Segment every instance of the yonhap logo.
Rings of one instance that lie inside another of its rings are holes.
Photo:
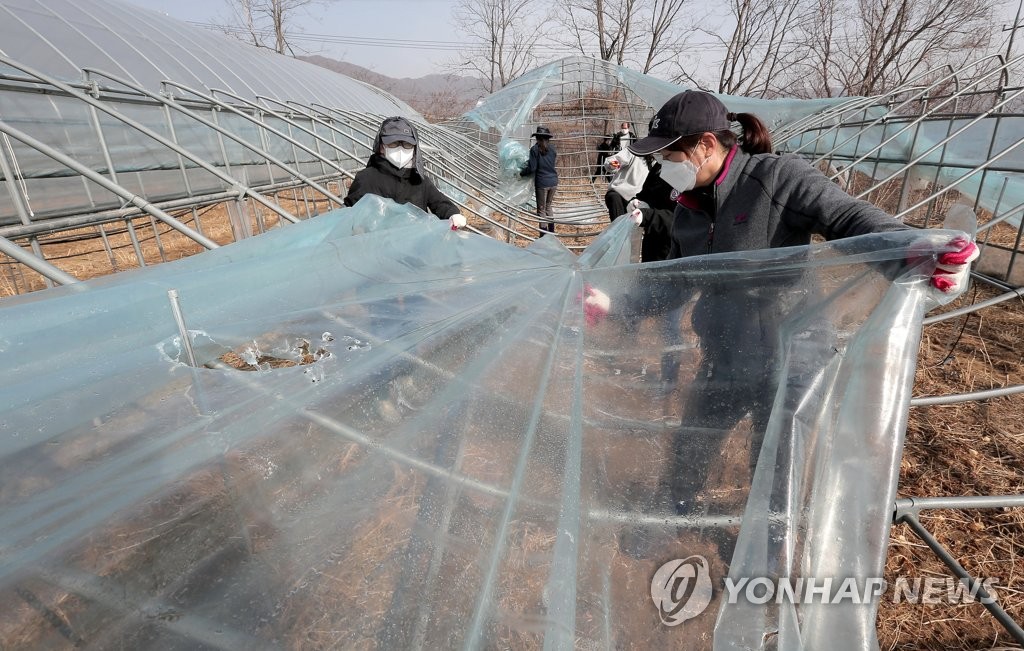
[[[684,559],[674,559],[662,565],[655,573],[651,582],[651,596],[658,608],[661,621],[668,626],[675,626],[702,613],[710,603],[712,595],[712,587],[707,560],[702,556],[695,555]]]

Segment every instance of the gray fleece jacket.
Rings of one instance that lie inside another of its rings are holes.
[[[869,202],[853,198],[798,155],[757,154],[751,156],[735,147],[727,155],[723,170],[712,185],[684,193],[678,196],[669,259],[712,253],[753,250],[810,244],[812,234],[819,234],[830,240],[878,232],[902,230],[909,228]]]
[[[734,147],[728,154],[722,171],[712,185],[682,194],[677,198],[669,259],[713,253],[747,251],[809,244],[813,233],[831,240],[878,232],[905,230],[909,228],[869,202],[853,198],[798,155],[748,154]],[[774,369],[779,323],[800,306],[806,291],[802,272],[775,274],[770,282],[754,289],[727,277],[703,288],[692,315],[693,329],[701,338],[705,364],[715,368],[715,376],[757,383]],[[675,300],[684,300],[690,293],[682,288]]]

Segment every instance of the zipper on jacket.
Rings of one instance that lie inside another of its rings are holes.
[[[717,215],[719,211],[719,204],[718,189],[717,185],[712,185],[712,201],[711,205],[712,211],[710,217],[711,218],[709,227],[707,245],[707,252],[708,254],[712,253],[714,236],[715,224],[717,219]]]

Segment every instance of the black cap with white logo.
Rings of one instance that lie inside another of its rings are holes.
[[[731,128],[727,109],[718,98],[711,94],[701,91],[687,90],[672,97],[659,110],[651,122],[649,135],[629,145],[628,150],[635,155],[642,156],[648,155],[665,148],[683,137],[708,132],[715,132]]]

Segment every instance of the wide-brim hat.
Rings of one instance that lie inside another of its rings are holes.
[[[660,109],[651,121],[649,135],[630,144],[628,150],[635,155],[645,156],[664,149],[684,137],[707,132],[713,132],[729,129],[731,125],[727,109],[718,98],[708,92],[688,90],[671,97]]]
[[[534,133],[530,137],[541,138],[541,137],[548,138],[552,138],[552,134],[549,128],[542,126],[537,126]]]

